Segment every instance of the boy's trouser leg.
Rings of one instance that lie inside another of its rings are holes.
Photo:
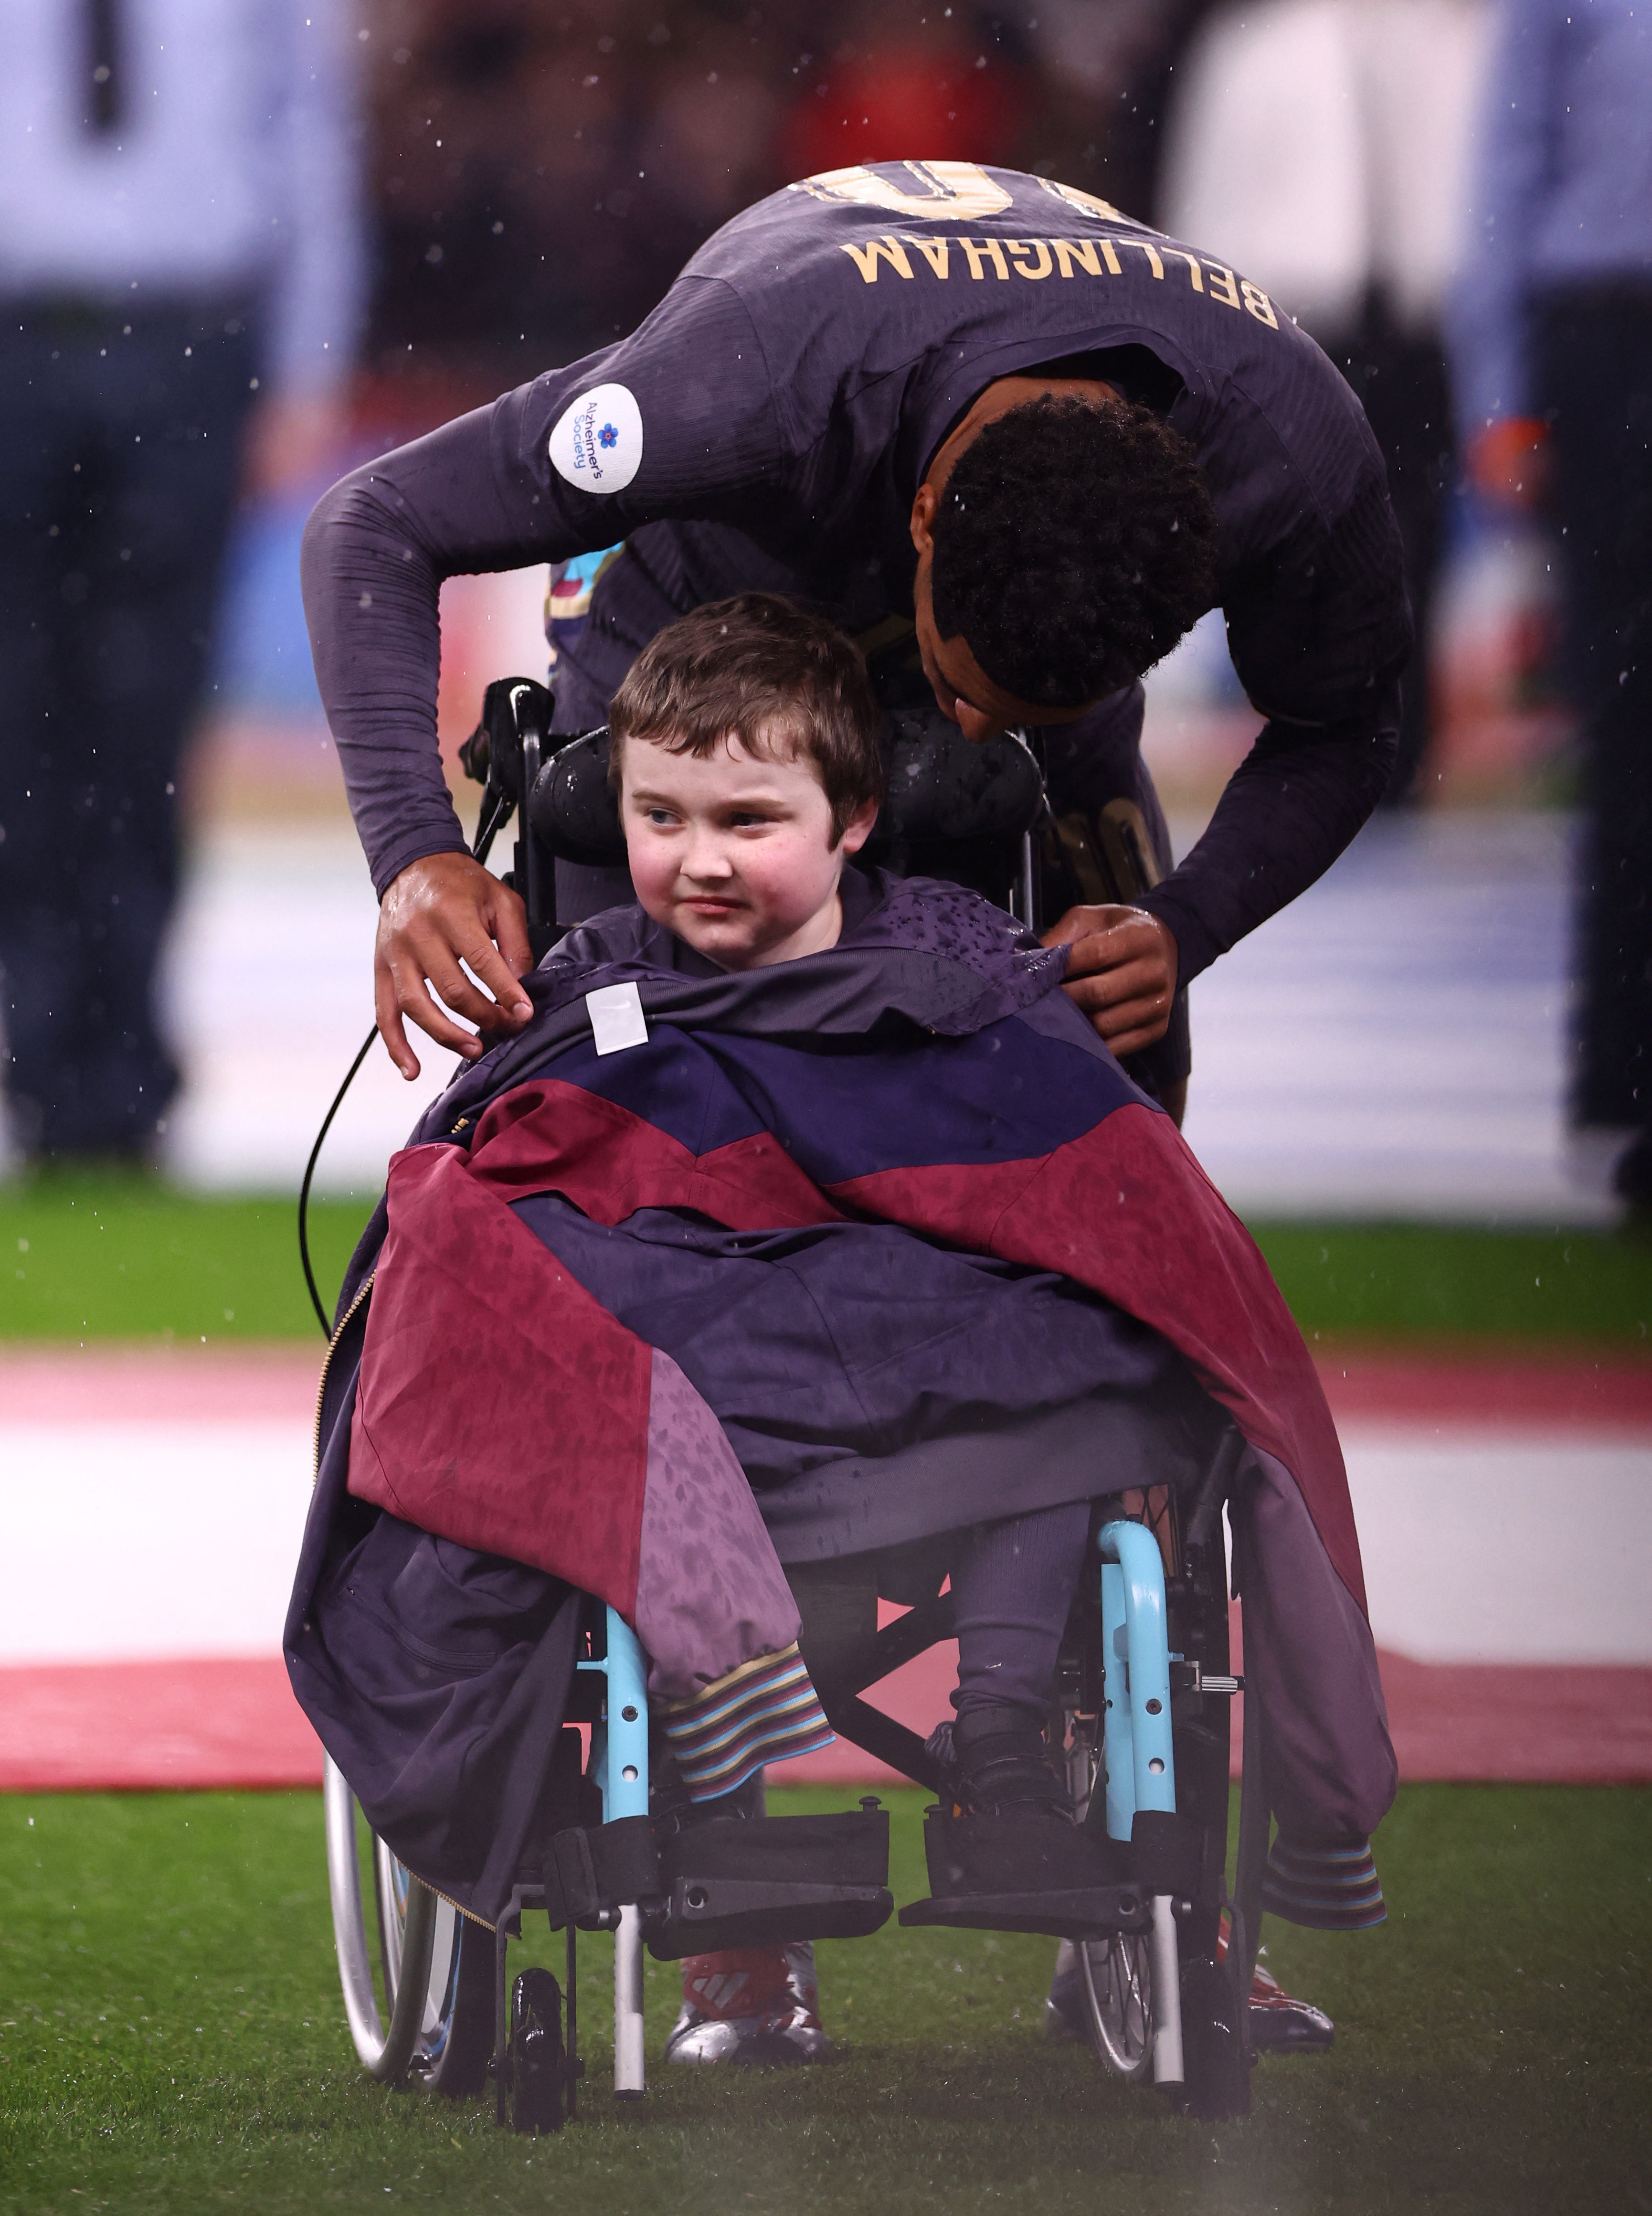
[[[959,1687],[953,1702],[960,1720],[991,1709],[1014,1709],[1041,1730],[1046,1719],[1059,1647],[1084,1560],[1090,1522],[1089,1501],[1076,1501],[979,1528],[962,1537],[951,1571],[955,1625],[959,1645]]]

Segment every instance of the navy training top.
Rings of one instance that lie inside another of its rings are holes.
[[[846,169],[786,188],[740,214],[709,239],[638,330],[610,348],[544,375],[343,478],[319,503],[305,535],[304,586],[318,677],[377,888],[422,855],[464,846],[435,748],[439,586],[445,576],[566,559],[626,541],[681,607],[754,584],[809,595],[856,633],[912,611],[910,506],[934,452],[974,397],[996,377],[1041,367],[1099,376],[1158,410],[1194,446],[1218,514],[1219,593],[1237,674],[1268,725],[1200,846],[1143,904],[1161,908],[1183,945],[1183,979],[1320,874],[1362,822],[1385,782],[1410,627],[1383,462],[1355,397],[1325,355],[1258,289],[1221,262],[1125,218],[1093,195],[1043,179],[954,161]]]

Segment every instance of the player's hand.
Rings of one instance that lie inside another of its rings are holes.
[[[1122,1057],[1139,1051],[1160,1040],[1168,1027],[1178,973],[1179,953],[1173,933],[1163,921],[1144,910],[1121,904],[1075,907],[1043,936],[1044,945],[1072,946],[1064,988],[1115,1054]]]
[[[468,1060],[476,1060],[498,1037],[519,1030],[532,1014],[531,1004],[517,981],[532,967],[525,906],[518,896],[467,853],[445,853],[413,862],[395,878],[383,896],[375,951],[375,1002],[378,1027],[395,1064],[408,1081],[417,1078],[421,1068],[405,1035],[404,1018]],[[482,1037],[453,1021],[448,1010],[478,1026]]]

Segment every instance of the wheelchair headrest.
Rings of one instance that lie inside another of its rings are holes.
[[[605,726],[564,744],[541,769],[529,797],[528,817],[534,834],[560,858],[586,865],[610,866],[626,863],[627,852],[616,797],[608,785],[609,733]]]
[[[869,844],[874,851],[897,843],[944,844],[1019,835],[1035,828],[1044,806],[1044,786],[1038,766],[1024,744],[1004,735],[977,745],[937,711],[896,712],[887,718],[884,750],[887,795]]]
[[[1005,736],[977,745],[936,711],[900,711],[887,717],[883,743],[887,796],[868,847],[874,855],[901,844],[943,845],[1020,834],[1035,828],[1045,802],[1039,767],[1024,745]],[[626,861],[626,848],[616,798],[608,784],[609,734],[605,727],[566,742],[541,770],[530,797],[528,816],[534,833],[556,855],[586,865],[611,865]]]

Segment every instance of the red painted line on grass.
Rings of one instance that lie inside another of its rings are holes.
[[[293,1696],[280,1657],[238,1657],[110,1664],[37,1665],[0,1669],[0,1791],[275,1788],[319,1786],[322,1772],[321,1745]]]
[[[1511,1430],[1582,1429],[1642,1435],[1652,1434],[1652,1359],[1634,1357],[1466,1351],[1325,1354],[1315,1349],[1316,1364],[1338,1424],[1382,1422]]]
[[[318,1335],[314,1350],[266,1345],[254,1348],[103,1348],[0,1351],[0,1421],[68,1424],[97,1422],[310,1421],[313,1416],[323,1352]]]
[[[1319,1374],[1338,1420],[1534,1429],[1562,1427],[1652,1434],[1652,1357],[1486,1351],[1328,1353],[1315,1350]],[[308,1420],[313,1413],[322,1354],[319,1343],[313,1348],[296,1346],[52,1349],[0,1348],[0,1422]]]
[[[0,1670],[0,1791],[251,1789],[317,1786],[322,1749],[295,1701],[279,1659],[239,1658],[108,1665],[34,1665]],[[1380,1659],[1401,1775],[1409,1782],[1433,1781],[1612,1784],[1652,1783],[1652,1667],[1429,1665],[1385,1653]],[[924,1735],[950,1713],[949,1695],[956,1681],[956,1649],[949,1642],[918,1658],[875,1690],[874,1703]],[[773,1770],[773,1782],[881,1786],[905,1781],[842,1739],[831,1748]]]

